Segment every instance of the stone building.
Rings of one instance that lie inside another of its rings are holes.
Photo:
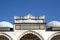
[[[1,21],[0,24],[0,40],[60,40],[60,31],[59,33],[60,29],[60,22],[56,21],[52,21],[48,23],[45,22],[45,16],[36,17],[31,15],[32,14],[29,14],[23,17],[15,16],[14,17],[14,24],[11,23],[6,21]]]

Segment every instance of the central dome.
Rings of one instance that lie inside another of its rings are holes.
[[[48,27],[60,27],[60,22],[58,21],[52,21],[48,23],[47,26]]]
[[[2,21],[1,23],[0,21],[0,27],[8,27],[13,28],[13,24],[11,24],[11,23],[6,21]]]

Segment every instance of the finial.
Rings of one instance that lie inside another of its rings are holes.
[[[31,17],[31,13],[28,14],[29,20]]]

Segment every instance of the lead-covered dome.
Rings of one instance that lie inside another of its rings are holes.
[[[60,27],[60,22],[58,21],[52,21],[48,23],[47,26],[48,27]]]
[[[0,27],[8,27],[13,28],[13,24],[9,22],[5,21],[1,21],[3,22],[0,22]]]

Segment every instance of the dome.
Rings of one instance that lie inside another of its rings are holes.
[[[47,26],[48,27],[60,27],[60,22],[58,21],[52,21],[48,23]]]
[[[11,24],[11,23],[6,21],[2,21],[1,23],[0,21],[0,27],[8,27],[13,28],[13,24]]]

